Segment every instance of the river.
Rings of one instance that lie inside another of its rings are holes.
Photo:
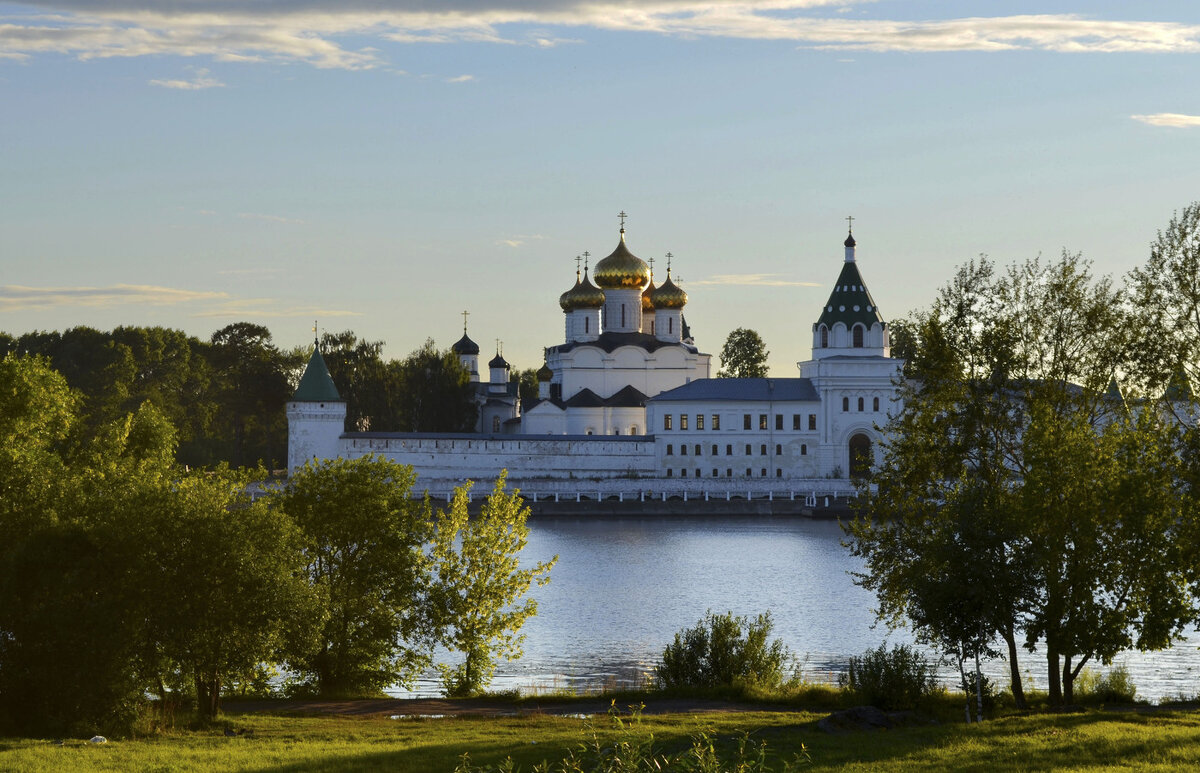
[[[521,560],[527,565],[559,555],[549,584],[532,590],[539,612],[525,624],[524,657],[514,662],[501,662],[491,689],[548,690],[567,687],[586,688],[635,682],[649,672],[677,631],[695,624],[709,610],[752,616],[769,609],[775,624],[774,631],[801,660],[803,675],[812,681],[833,681],[848,657],[884,642],[912,642],[907,630],[890,631],[873,618],[874,595],[854,585],[851,575],[862,566],[841,544],[843,535],[838,523],[790,517],[675,516],[583,519],[554,517],[531,520],[529,540]],[[1156,700],[1199,691],[1200,636],[1193,632],[1188,641],[1162,653],[1124,653],[1114,661],[1128,668],[1141,698]],[[1044,661],[1037,653],[1023,653],[1021,668],[1034,686],[1045,688]],[[411,691],[397,691],[397,695],[436,695],[439,686],[429,673]],[[1007,663],[997,661],[986,664],[985,670],[1000,687],[1008,685]],[[956,678],[948,666],[940,674],[947,684]]]

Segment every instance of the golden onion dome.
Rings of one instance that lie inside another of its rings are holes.
[[[596,283],[602,289],[642,289],[650,279],[650,270],[647,264],[629,251],[625,243],[624,231],[622,227],[619,245],[611,254],[595,265]]]
[[[582,281],[578,280],[575,286],[560,297],[560,305],[566,313],[578,309],[597,309],[603,307],[605,300],[604,292],[590,282],[586,269]]]
[[[643,313],[646,313],[654,311],[653,293],[657,290],[652,278],[646,288],[643,292],[641,298],[641,302]]]
[[[672,281],[668,272],[667,280],[655,290],[651,300],[656,309],[679,309],[686,305],[688,298],[686,292]]]

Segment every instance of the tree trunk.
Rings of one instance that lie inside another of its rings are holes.
[[[1072,660],[1071,656],[1065,656],[1062,669],[1063,685],[1063,693],[1064,703],[1069,705],[1073,703],[1073,686],[1076,675],[1079,669],[1072,669]]]
[[[1048,685],[1048,699],[1051,706],[1059,706],[1063,704],[1063,700],[1061,680],[1061,673],[1059,670],[1059,657],[1057,651],[1047,643]]]
[[[965,715],[966,723],[970,724],[972,720],[970,708],[970,695],[968,683],[963,665],[964,659],[964,654],[960,651],[956,653],[956,660],[960,674],[961,682],[966,697],[965,706]]]
[[[984,717],[984,710],[982,690],[982,685],[983,677],[981,671],[979,653],[976,649],[975,656],[975,673],[976,679],[975,683],[977,703],[977,721],[982,722]]]
[[[1002,635],[1007,645],[1009,658],[1011,687],[1015,705],[1018,710],[1025,710],[1027,705],[1023,690],[1022,678],[1020,673],[1018,661],[1018,651],[1013,627],[1010,623],[1002,630]]]

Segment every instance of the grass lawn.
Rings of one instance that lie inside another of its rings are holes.
[[[602,714],[590,720],[546,715],[428,719],[403,719],[227,713],[223,718],[233,726],[253,731],[244,737],[226,737],[221,729],[183,731],[96,746],[73,740],[60,747],[47,740],[0,739],[0,771],[159,771],[192,770],[279,771],[452,771],[464,750],[475,764],[497,763],[510,756],[527,771],[536,761],[558,759],[565,751],[590,738],[592,725],[603,738],[614,738],[618,732]],[[774,759],[789,758],[806,745],[814,770],[862,771],[871,770],[1099,770],[1112,768],[1172,771],[1200,769],[1200,710],[1106,711],[1095,709],[1079,713],[1008,716],[979,725],[948,723],[892,730],[828,735],[814,725],[827,712],[780,711],[645,715],[637,726],[638,733],[653,733],[656,747],[671,752],[688,746],[692,736],[704,730],[725,741],[744,731],[767,743]]]

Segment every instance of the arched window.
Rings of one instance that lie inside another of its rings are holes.
[[[623,303],[621,306],[621,325],[623,328],[626,324],[626,307]]]
[[[820,348],[828,348],[829,344],[829,328],[823,324],[820,327]]]
[[[864,327],[860,324],[856,324],[853,329],[853,348],[863,348],[864,344]]]
[[[666,455],[673,455],[673,445],[671,444],[667,444],[666,449]]]
[[[859,412],[864,411],[864,398],[860,396],[857,400],[857,408]]]
[[[716,456],[720,453],[719,452],[718,446],[715,444],[711,446],[711,454],[712,456]]]
[[[614,428],[613,433],[615,435],[620,435],[620,431],[619,428]]]
[[[584,318],[585,326],[585,334],[591,333],[590,332],[590,319],[586,317]]]
[[[639,434],[638,431],[638,426],[634,425],[630,427],[629,434],[631,435],[635,435]]]
[[[851,437],[849,441],[849,464],[850,478],[861,478],[869,476],[873,460],[871,439],[866,434],[860,433]]]
[[[668,334],[673,336],[673,318],[668,317]]]
[[[843,397],[842,408],[843,412],[849,412],[849,397]]]
[[[807,455],[807,446],[806,444],[802,444],[800,448],[800,453],[803,457],[803,455]]]
[[[680,449],[680,455],[687,455],[688,451],[687,445],[685,444],[681,444]]]
[[[880,403],[878,397],[873,397],[873,411],[877,413],[880,409]]]
[[[776,444],[775,449],[775,455],[777,456],[782,455],[782,448],[781,444]]]
[[[694,447],[694,455],[697,456],[703,455],[702,454],[701,444],[696,444]]]
[[[499,417],[493,417],[492,422],[492,432],[497,434],[500,430],[501,423]]]

